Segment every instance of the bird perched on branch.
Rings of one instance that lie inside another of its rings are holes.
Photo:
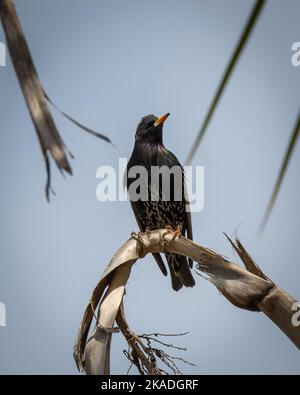
[[[136,131],[134,148],[125,173],[125,180],[131,205],[141,232],[151,230],[165,228],[173,229],[177,235],[185,235],[192,240],[192,232],[191,215],[187,208],[188,203],[184,179],[184,170],[175,155],[166,149],[163,144],[163,125],[170,113],[158,117],[149,114],[141,119]],[[177,291],[184,286],[193,287],[195,282],[191,272],[192,262],[183,256],[171,253],[165,253],[166,258],[169,268],[173,290]],[[160,253],[153,253],[154,257],[163,274],[167,276],[167,271]]]

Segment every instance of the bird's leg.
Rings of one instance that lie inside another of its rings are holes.
[[[137,232],[132,232],[130,237],[137,241],[137,254],[139,258],[143,258],[145,255],[145,245],[143,239],[141,235],[144,232],[140,232],[141,231]]]
[[[180,238],[182,235],[182,225],[180,224],[178,224],[176,231],[178,237]]]

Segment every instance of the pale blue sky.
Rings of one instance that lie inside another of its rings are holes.
[[[117,165],[119,157],[130,157],[136,125],[143,115],[170,112],[164,131],[165,144],[183,162],[186,157],[253,2],[249,0],[128,0],[124,1],[80,0],[14,0],[38,71],[46,90],[56,104],[85,124],[109,135],[117,148],[86,135],[56,113],[54,115],[61,134],[76,158],[72,163],[74,176],[64,180],[53,166],[53,186],[57,194],[48,205],[44,195],[45,169],[38,142],[9,58],[6,68],[0,68],[0,109],[1,129],[0,162],[1,201],[0,262],[0,300],[7,306],[7,328],[0,328],[0,373],[77,373],[72,357],[72,346],[82,314],[93,288],[112,255],[137,227],[128,202],[99,203],[96,199],[96,168],[101,165]],[[300,69],[291,65],[291,44],[300,40],[299,22],[300,4],[298,0],[269,0],[213,119],[193,163],[205,166],[205,206],[203,212],[193,215],[195,241],[237,260],[222,233],[237,234],[262,268],[277,284],[299,300],[300,263],[299,258],[299,179],[300,151],[297,145],[273,213],[263,236],[257,241],[256,232],[265,209],[293,126],[299,110],[300,96]],[[184,373],[300,373],[300,354],[293,344],[263,315],[238,310],[222,297],[212,285],[197,276],[197,287],[176,293],[171,288],[169,279],[162,276],[150,256],[134,267],[127,289],[125,303],[129,322],[137,332],[191,332],[177,343],[189,347],[184,357],[199,366],[181,366]],[[112,373],[126,373],[128,364],[121,350],[126,346],[119,334],[113,336]],[[0,41],[4,41],[4,33],[0,28]]]

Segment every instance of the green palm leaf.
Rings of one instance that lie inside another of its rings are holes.
[[[267,0],[257,0],[250,14],[246,24],[241,35],[228,64],[223,75],[223,77],[218,87],[214,97],[209,108],[205,118],[201,126],[195,141],[191,149],[185,164],[190,164],[201,141],[205,133],[219,101],[230,77],[251,34],[254,28],[260,14]]]
[[[261,234],[265,227],[275,203],[277,197],[285,175],[290,161],[292,156],[293,151],[296,145],[299,134],[300,128],[300,111],[295,126],[292,132],[288,146],[277,178],[276,183],[269,202],[264,216],[259,229],[259,234]]]

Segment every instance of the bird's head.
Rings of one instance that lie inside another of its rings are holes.
[[[136,142],[152,143],[157,144],[162,143],[162,134],[163,124],[170,114],[167,113],[159,117],[157,117],[152,114],[143,117],[138,125],[136,132],[135,138]]]

